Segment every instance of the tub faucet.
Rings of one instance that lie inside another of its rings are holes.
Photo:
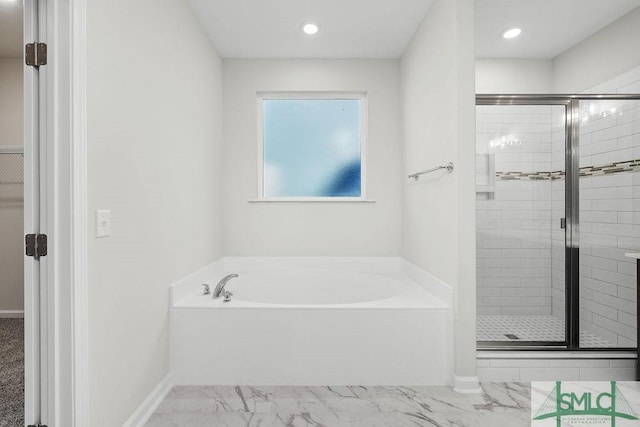
[[[216,299],[220,298],[224,290],[224,288],[228,281],[234,278],[238,278],[238,274],[229,274],[220,280],[212,294],[212,298]]]

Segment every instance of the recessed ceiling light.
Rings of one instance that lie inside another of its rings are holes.
[[[319,26],[315,23],[311,22],[304,23],[302,29],[305,34],[309,35],[313,35],[317,34],[319,30]]]
[[[516,37],[520,35],[522,31],[521,28],[516,27],[512,27],[502,32],[502,37],[506,39],[511,39]]]

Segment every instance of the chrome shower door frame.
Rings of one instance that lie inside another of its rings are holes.
[[[635,348],[580,348],[580,286],[579,267],[580,245],[579,190],[580,167],[579,162],[580,134],[579,109],[581,101],[596,100],[640,100],[640,94],[625,95],[621,94],[593,94],[577,95],[555,94],[527,94],[510,95],[488,94],[476,96],[476,105],[565,105],[565,216],[566,220],[565,237],[565,341],[524,341],[516,342],[488,341],[478,342],[478,349],[500,349],[539,350],[542,346],[545,350],[578,351],[603,351],[607,352],[618,351],[635,351]]]

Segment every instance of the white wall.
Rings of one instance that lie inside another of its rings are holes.
[[[23,184],[6,184],[10,182],[23,182],[23,159],[18,155],[0,155],[0,237],[0,295],[0,311],[22,311],[24,306],[23,229]],[[0,58],[0,145],[23,145],[23,71],[22,58]]]
[[[0,145],[23,145],[23,62],[22,58],[0,58]]]
[[[553,59],[553,83],[552,88],[555,93],[578,93],[607,80],[611,79],[640,64],[640,55],[638,49],[640,42],[640,6],[580,43],[564,52]]]
[[[403,256],[455,288],[456,298],[456,356],[455,371],[458,376],[475,376],[475,157],[475,125],[473,23],[473,2],[468,0],[436,0],[412,40],[402,60],[403,126],[404,175],[453,160],[456,168],[452,174],[435,173],[424,177],[416,184],[405,179],[403,211]]]
[[[396,256],[400,254],[401,236],[401,188],[402,184],[400,114],[400,83],[399,62],[395,60],[224,60],[224,121],[225,125],[224,182],[224,230],[225,254],[233,256],[251,255],[322,256]],[[375,199],[375,203],[248,202],[257,197],[257,126],[256,95],[257,91],[366,91],[368,95],[368,110],[369,116],[367,156],[367,198]]]
[[[511,94],[524,93],[528,94],[545,93],[551,93],[552,87],[552,60],[524,59],[478,58],[475,63],[476,69],[476,93],[483,94]]]
[[[222,256],[221,215],[221,61],[185,0],[137,1],[116,0],[107,2],[88,2],[87,37],[88,51],[88,206],[90,228],[95,224],[95,209],[111,209],[111,237],[97,239],[90,236],[88,244],[89,293],[89,425],[96,427],[120,427],[168,372],[168,288],[171,283],[207,265]]]

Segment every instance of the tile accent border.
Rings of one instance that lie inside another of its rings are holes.
[[[581,167],[579,175],[581,177],[601,176],[621,173],[640,172],[640,158],[633,160],[628,160],[595,166],[589,166]],[[509,171],[507,172],[496,172],[495,176],[497,180],[506,181],[535,181],[558,180],[565,179],[565,171],[541,171],[533,172]]]

